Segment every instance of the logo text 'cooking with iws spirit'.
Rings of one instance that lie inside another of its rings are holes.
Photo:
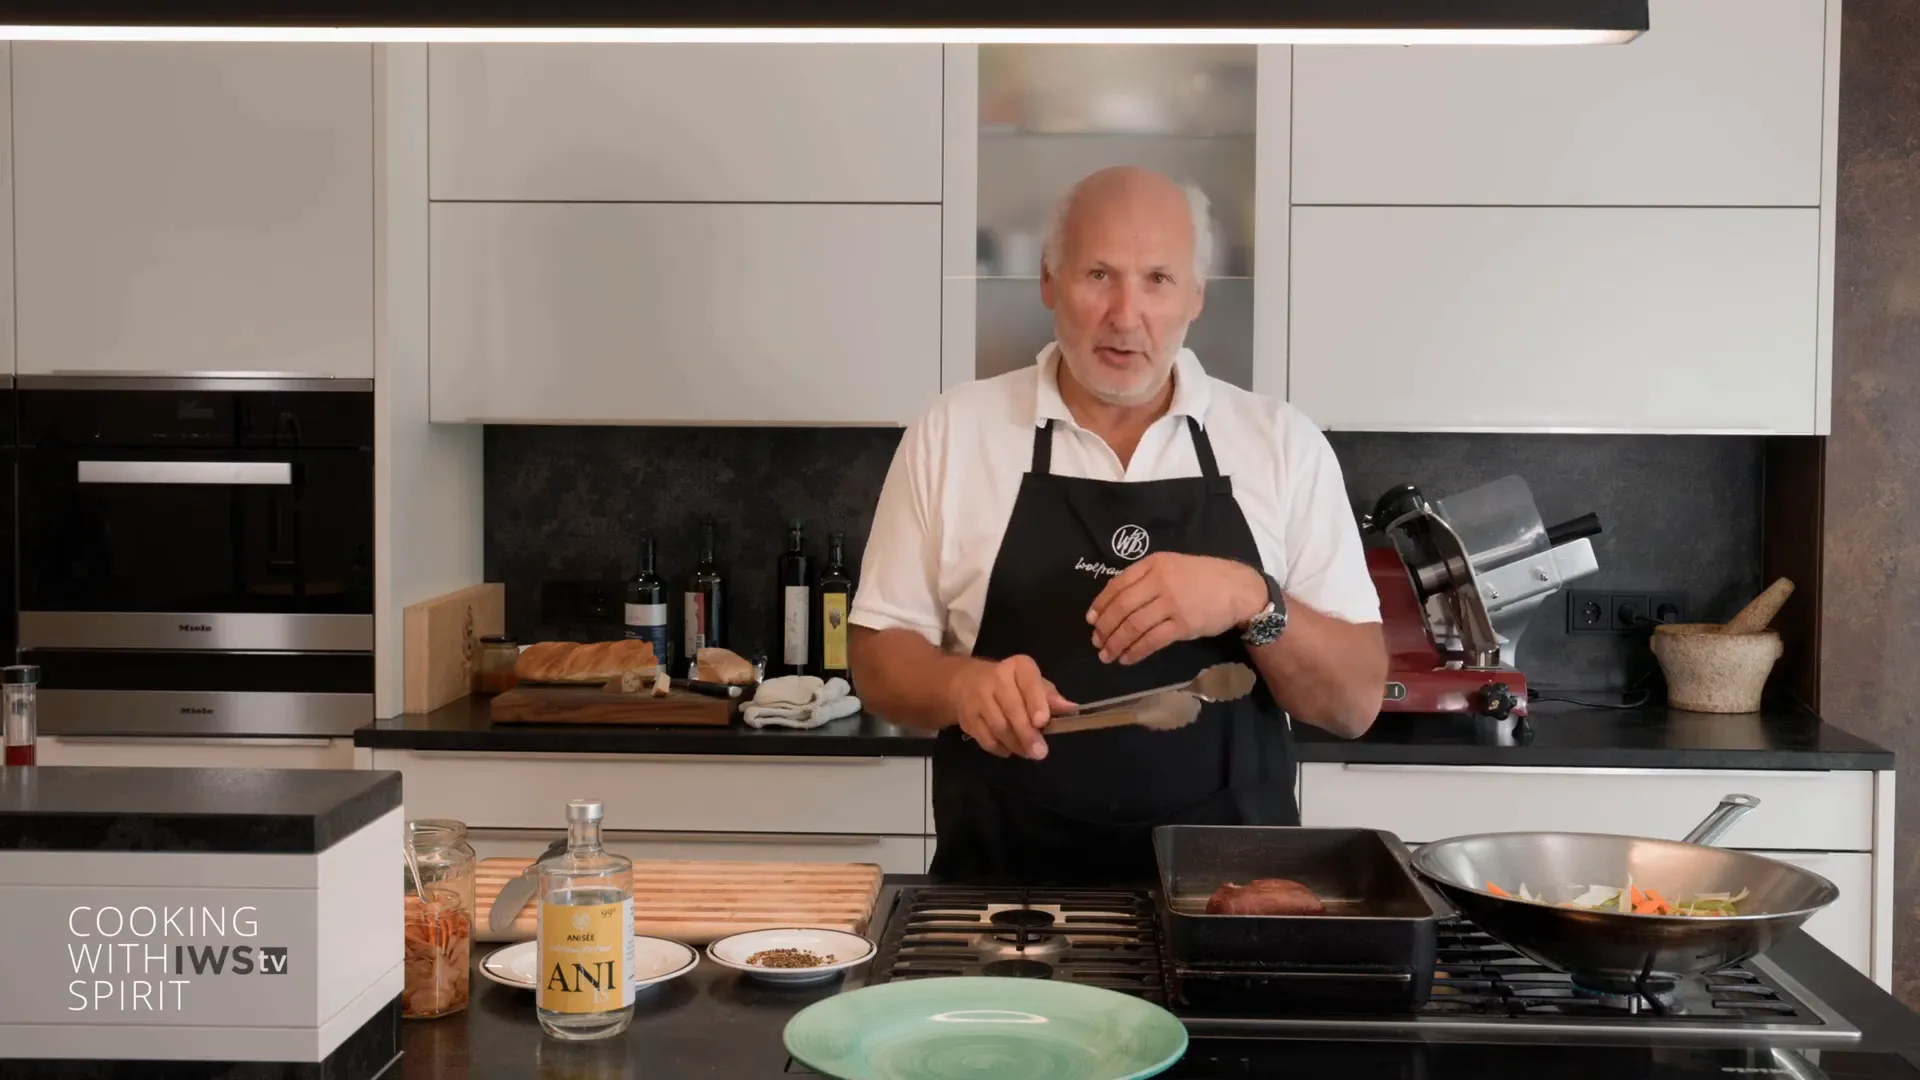
[[[74,976],[66,988],[74,1001],[67,1011],[176,1011],[185,1008],[188,993],[197,978],[288,974],[288,949],[285,945],[231,944],[203,939],[258,938],[260,931],[256,907],[150,906],[121,907],[80,905],[68,911],[68,952]]]

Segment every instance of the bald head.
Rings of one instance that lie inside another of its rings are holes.
[[[1162,173],[1135,166],[1115,166],[1089,174],[1073,186],[1056,202],[1043,240],[1042,265],[1054,267],[1079,230],[1121,220],[1167,231],[1169,238],[1180,237],[1191,252],[1189,278],[1196,286],[1202,282],[1212,257],[1213,241],[1207,196],[1195,185],[1179,185]]]
[[[1086,390],[1112,406],[1134,407],[1152,403],[1164,389],[1191,323],[1203,306],[1203,270],[1211,257],[1212,237],[1207,226],[1206,199],[1196,188],[1180,186],[1161,174],[1135,167],[1116,167],[1093,173],[1076,184],[1060,201],[1042,253],[1041,297],[1054,316],[1055,334],[1067,373]]]

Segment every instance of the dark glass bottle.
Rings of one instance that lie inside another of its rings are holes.
[[[724,579],[716,561],[716,525],[709,521],[702,524],[702,550],[700,560],[690,577],[684,595],[684,659],[688,664],[697,659],[698,650],[707,647],[725,647],[723,590]]]
[[[848,653],[848,617],[854,585],[844,565],[844,534],[834,531],[829,537],[827,564],[821,574],[818,588],[820,608],[820,677],[827,679],[838,677],[851,681]]]
[[[809,635],[812,607],[812,592],[809,577],[809,561],[803,550],[803,520],[795,518],[789,521],[788,548],[780,555],[777,575],[782,616],[781,648],[772,665],[779,675],[799,675],[807,673],[809,657]]]
[[[656,571],[656,555],[655,542],[651,536],[643,534],[640,544],[639,570],[626,586],[624,610],[625,637],[647,640],[653,648],[656,662],[664,668],[670,668],[671,662],[667,597],[664,584]]]

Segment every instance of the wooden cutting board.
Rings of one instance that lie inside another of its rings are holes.
[[[655,697],[649,692],[631,694],[610,692],[596,686],[522,685],[493,697],[490,708],[493,723],[601,724],[726,726],[734,720],[745,697],[725,699],[673,687],[666,697]]]
[[[876,864],[675,860],[636,860],[634,866],[634,920],[636,933],[700,945],[734,934],[759,929],[797,927],[828,929],[865,934],[882,881],[882,869]],[[518,876],[533,860],[529,858],[488,858],[476,864],[476,939],[490,941],[530,939],[537,931],[536,904],[530,900],[509,932],[495,933],[489,928],[492,902],[506,882]]]
[[[403,613],[403,707],[407,713],[427,713],[470,694],[479,637],[504,634],[504,585],[498,582],[476,585],[406,606]]]

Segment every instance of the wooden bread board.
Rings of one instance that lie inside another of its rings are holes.
[[[494,723],[606,724],[700,726],[725,726],[732,723],[747,695],[726,699],[672,687],[667,697],[654,697],[651,692],[629,693],[610,692],[599,686],[521,685],[492,698],[489,715]]]
[[[403,709],[409,713],[426,713],[470,694],[479,637],[504,634],[504,585],[499,583],[479,584],[406,606],[403,612]]]
[[[882,869],[876,864],[844,863],[671,860],[635,860],[633,898],[635,932],[701,946],[732,934],[760,929],[794,927],[831,929],[864,935],[872,916],[882,880]],[[537,931],[537,897],[522,909],[510,931],[496,933],[489,927],[492,904],[502,887],[533,863],[531,858],[493,858],[478,861],[475,879],[475,927],[477,940],[498,941],[531,939]]]

